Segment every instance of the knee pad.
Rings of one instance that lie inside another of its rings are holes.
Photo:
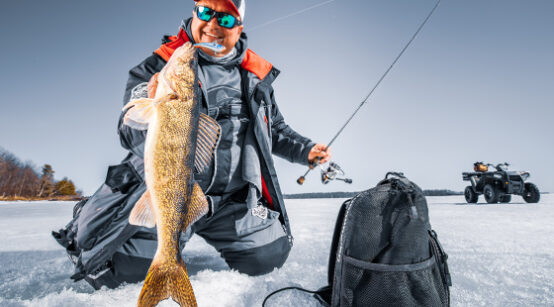
[[[231,269],[234,269],[242,273],[254,276],[266,274],[276,268],[280,268],[285,262],[290,252],[291,246],[287,237],[284,236],[266,245],[246,250],[232,251],[223,251],[222,255],[225,260]]]

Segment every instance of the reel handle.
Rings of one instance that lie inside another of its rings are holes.
[[[316,157],[310,164],[309,162],[309,166],[310,170],[315,168],[321,163],[319,162],[323,159],[320,157]]]
[[[309,163],[309,167],[305,174],[297,179],[297,183],[300,185],[303,185],[307,175],[310,171],[318,166],[322,158],[320,157],[316,157],[313,161]]]

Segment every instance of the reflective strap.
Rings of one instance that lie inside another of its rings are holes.
[[[243,104],[227,104],[222,106],[216,107],[210,107],[208,110],[208,115],[213,118],[217,120],[218,118],[225,117],[248,117],[248,108]]]

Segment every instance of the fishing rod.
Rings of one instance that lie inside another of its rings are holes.
[[[410,45],[433,14],[438,6],[442,0],[438,0],[435,5],[425,19],[418,28],[411,38],[403,48],[388,68],[380,78],[371,90],[352,114],[331,140],[326,146],[324,151],[326,151],[342,132],[362,107],[368,100],[375,90],[383,80]],[[318,157],[311,162],[308,169],[305,174],[297,179],[297,183],[301,186],[304,182],[306,177],[310,171],[320,164],[321,158]],[[324,171],[322,171],[322,179],[324,175]],[[351,179],[350,182],[344,181],[348,183],[352,183]]]
[[[261,28],[269,25],[283,20],[303,13],[309,11],[318,7],[323,6],[332,2],[337,1],[335,0],[328,0],[300,10],[298,10],[287,15],[279,17],[261,24],[251,27],[248,28],[248,32],[251,32],[257,30]]]

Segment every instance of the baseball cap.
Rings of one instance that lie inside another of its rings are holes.
[[[240,18],[243,22],[244,18],[245,12],[245,0],[224,0],[231,4],[236,13],[240,16]],[[199,0],[193,0],[196,2],[201,1]]]

